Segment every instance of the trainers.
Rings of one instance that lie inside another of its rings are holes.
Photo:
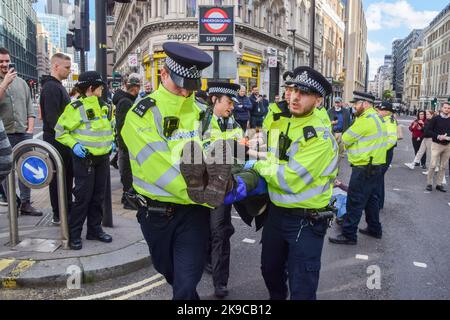
[[[440,191],[445,193],[446,192],[448,191],[441,185],[436,185],[436,190]]]
[[[215,208],[223,204],[225,194],[232,189],[232,176],[231,172],[232,166],[232,149],[227,140],[217,140],[209,147],[209,151],[206,160],[206,168],[208,175],[208,183],[204,192],[204,198],[205,202]]]
[[[427,191],[432,191],[432,185],[427,185],[426,190]]]
[[[204,198],[204,191],[205,187],[204,176],[206,169],[205,163],[203,157],[203,150],[200,144],[194,141],[190,141],[184,146],[182,151],[180,167],[180,171],[186,183],[187,187],[187,193],[191,200],[195,202],[200,204],[205,203]]]
[[[409,169],[414,170],[415,166],[415,163],[413,162],[411,163],[404,163]]]
[[[420,167],[425,170],[427,169],[427,168],[425,164],[424,164]]]
[[[428,171],[423,171],[422,174],[427,175],[428,175]]]
[[[8,203],[5,195],[4,194],[0,194],[0,205],[3,206],[8,206]]]
[[[59,217],[55,217],[55,215],[52,219],[51,223],[54,225],[60,225],[60,219]]]

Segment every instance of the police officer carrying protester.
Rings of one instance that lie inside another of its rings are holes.
[[[387,148],[386,163],[383,167],[382,172],[381,195],[380,196],[380,209],[384,209],[385,191],[385,180],[384,182],[385,175],[388,170],[393,159],[394,153],[394,149],[397,145],[398,138],[397,131],[397,120],[395,119],[393,106],[390,102],[384,101],[376,107],[378,113],[383,119],[386,125],[387,133]]]
[[[167,55],[165,66],[161,69],[161,83],[157,90],[136,103],[127,114],[121,134],[129,150],[135,195],[129,195],[130,200],[134,197],[139,205],[137,218],[149,248],[155,269],[162,274],[173,289],[173,299],[180,300],[199,299],[196,288],[202,276],[206,258],[206,252],[209,236],[209,222],[211,205],[206,204],[200,199],[191,199],[192,192],[188,192],[202,177],[203,172],[193,171],[192,179],[186,179],[180,172],[185,172],[180,163],[187,145],[201,145],[201,127],[202,109],[196,102],[193,92],[201,88],[201,71],[213,63],[211,57],[203,51],[186,44],[168,42],[163,44],[163,49]],[[212,177],[209,182],[224,187],[223,182]],[[196,168],[205,169],[201,158]],[[223,198],[215,201],[223,203]]]
[[[106,85],[98,72],[88,71],[79,75],[77,86],[81,93],[80,98],[66,106],[55,127],[56,140],[62,144],[72,149],[73,153],[72,158],[75,183],[73,192],[75,199],[68,217],[70,238],[69,243],[70,248],[74,250],[82,250],[81,231],[87,217],[87,240],[96,240],[108,243],[112,241],[112,237],[104,232],[101,227],[102,217],[102,207],[107,189],[107,182],[109,166],[109,155],[115,149],[113,129],[109,117],[109,107],[101,98],[103,90]]]
[[[381,193],[382,177],[383,168],[386,163],[387,131],[384,121],[377,113],[374,108],[375,97],[370,94],[354,91],[353,103],[356,110],[356,119],[353,125],[343,134],[342,138],[348,155],[348,159],[352,167],[352,173],[349,184],[347,203],[347,210],[342,227],[342,234],[335,237],[330,237],[328,241],[337,244],[357,245],[357,231],[363,210],[365,211],[367,226],[365,229],[359,229],[360,233],[380,239],[382,236],[382,228],[379,219]]]
[[[297,67],[293,72],[293,78],[290,84],[294,85],[289,105],[292,116],[285,124],[291,128],[281,133],[279,148],[276,159],[258,160],[252,167],[266,180],[271,201],[268,218],[265,222],[262,237],[262,248],[261,267],[263,276],[271,298],[280,300],[288,297],[287,280],[289,280],[290,299],[316,299],[324,237],[334,214],[329,206],[332,194],[332,182],[337,175],[338,147],[330,129],[326,127],[316,113],[314,109],[322,104],[324,98],[332,92],[331,84],[319,73],[310,67]]]
[[[203,143],[205,150],[213,142],[218,139],[236,141],[235,148],[237,148],[237,142],[243,137],[243,133],[242,129],[232,115],[234,107],[234,102],[238,103],[238,94],[240,90],[240,85],[236,84],[216,82],[208,82],[209,106],[205,116],[205,123],[206,130],[203,135]],[[234,233],[234,228],[231,221],[231,214],[232,204],[224,204],[212,210],[211,211],[210,223],[211,241],[211,271],[215,290],[214,292],[217,297],[222,298],[228,295],[228,291],[227,287],[229,275],[230,257],[230,238]],[[236,170],[242,169],[237,166]]]

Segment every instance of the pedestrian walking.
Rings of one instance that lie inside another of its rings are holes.
[[[348,159],[352,166],[352,172],[349,184],[347,200],[347,210],[342,227],[342,234],[335,237],[330,237],[329,241],[336,244],[357,245],[357,231],[363,210],[366,216],[367,228],[359,229],[359,232],[379,239],[382,237],[382,228],[379,219],[383,165],[386,165],[387,131],[386,126],[382,118],[378,115],[373,106],[375,99],[374,95],[355,91],[353,101],[356,112],[356,119],[352,126],[344,133],[342,138],[347,150]]]
[[[286,83],[293,86],[289,105],[292,117],[282,122],[286,125],[279,137],[276,160],[263,160],[247,163],[246,167],[252,166],[267,182],[270,199],[269,213],[263,229],[262,242],[261,268],[263,277],[271,299],[283,300],[290,296],[291,300],[306,299],[315,299],[319,281],[323,243],[332,214],[328,207],[332,194],[332,182],[337,174],[338,146],[331,132],[314,111],[332,91],[331,85],[322,74],[309,67],[298,67],[293,72],[293,80]],[[269,147],[272,147],[273,140],[269,138]]]
[[[249,98],[252,104],[252,108],[250,112],[250,128],[253,129],[258,129],[262,127],[264,118],[266,115],[268,111],[265,107],[264,103],[263,98],[259,93],[259,90],[257,86],[253,86],[252,89],[252,93]]]
[[[33,137],[35,118],[36,117],[32,101],[30,88],[26,82],[18,76],[14,65],[10,65],[11,59],[9,51],[4,48],[0,48],[0,78],[1,82],[0,89],[0,119],[2,119],[11,147],[14,147],[21,142],[32,139]],[[42,216],[42,212],[38,210],[31,205],[31,190],[19,180],[20,198],[21,202],[20,209],[20,214],[32,216]]]
[[[116,107],[116,138],[118,147],[119,163],[119,168],[121,180],[123,187],[123,194],[121,199],[124,209],[132,210],[137,208],[133,207],[126,199],[126,193],[129,192],[132,187],[133,180],[129,156],[128,149],[123,140],[121,132],[125,119],[126,115],[133,105],[138,97],[141,84],[141,78],[139,74],[134,73],[129,76],[125,85],[126,91],[118,90],[114,96],[113,102]]]
[[[242,129],[244,133],[245,133],[249,125],[250,113],[252,109],[252,104],[250,100],[246,95],[246,87],[241,85],[240,89],[239,94],[237,98],[238,102],[235,105],[234,111],[233,112],[235,120],[236,120]]]
[[[410,124],[409,129],[411,131],[412,137],[412,142],[415,154],[416,156],[424,137],[424,131],[426,120],[426,116],[425,111],[422,110],[417,113],[417,119],[416,119]],[[426,170],[426,155],[424,154],[420,160],[420,164],[424,170],[425,168]],[[416,166],[419,166],[419,164],[416,164]]]
[[[430,110],[426,110],[426,115],[423,138],[420,147],[415,156],[414,160],[410,163],[404,163],[405,165],[406,166],[412,170],[414,170],[415,167],[420,165],[422,157],[423,158],[424,158],[425,167],[426,169],[426,164],[427,154],[429,160],[431,157],[431,153],[432,137],[428,136],[427,134],[426,127],[431,119],[434,117],[434,112]],[[428,170],[427,173],[428,175]]]
[[[450,100],[444,103],[441,109],[441,114],[432,118],[426,128],[426,134],[432,137],[431,154],[431,161],[428,173],[426,191],[432,191],[434,174],[435,174],[435,168],[439,165],[439,170],[435,181],[436,185],[436,190],[443,192],[447,191],[443,185],[446,169],[449,163],[450,155]]]
[[[65,169],[65,176],[67,200],[67,210],[70,212],[72,201],[73,175],[72,168],[72,152],[70,148],[56,141],[54,129],[59,118],[67,105],[71,102],[71,98],[62,84],[62,81],[67,79],[71,71],[71,58],[61,53],[57,53],[51,57],[51,74],[48,76],[43,76],[41,81],[40,106],[43,123],[43,140],[49,143],[58,151],[62,158]],[[60,223],[59,208],[59,198],[57,184],[57,180],[53,179],[49,186],[50,200],[53,212],[52,223],[57,225]]]
[[[334,108],[330,108],[328,111],[328,116],[331,122],[333,134],[339,146],[339,156],[344,158],[344,145],[342,139],[342,135],[350,126],[352,124],[351,115],[349,111],[343,107],[343,102],[342,98],[338,97],[335,100],[335,104]]]
[[[97,71],[88,71],[80,74],[77,86],[81,93],[81,97],[67,106],[55,125],[56,140],[62,144],[72,149],[73,172],[75,180],[74,193],[75,199],[68,217],[69,231],[69,245],[72,250],[82,250],[81,232],[85,221],[87,218],[87,240],[96,240],[107,243],[112,242],[112,237],[104,232],[101,225],[102,221],[103,205],[107,189],[107,180],[109,176],[109,158],[111,151],[115,151],[114,135],[111,121],[108,117],[109,113],[109,107],[101,98],[106,84]]]
[[[201,157],[202,153],[199,123],[203,109],[196,103],[193,91],[201,88],[201,71],[212,64],[212,58],[201,50],[186,44],[168,42],[163,44],[163,49],[167,56],[165,65],[161,70],[161,84],[156,91],[136,103],[128,113],[121,134],[129,151],[133,178],[133,187],[137,193],[134,197],[141,199],[137,217],[150,250],[152,261],[156,270],[163,275],[173,290],[173,299],[180,300],[200,299],[196,289],[202,275],[206,259],[206,252],[209,236],[209,222],[211,206],[201,199],[190,199],[195,194],[204,194],[203,183],[203,174],[206,169]],[[221,179],[221,174],[210,174],[208,190],[223,189],[227,183],[227,178]],[[192,155],[200,156],[197,162],[185,168],[182,156],[188,158],[191,145],[200,147],[197,154],[195,149]],[[212,164],[209,169],[220,173],[230,170],[229,166]],[[225,192],[221,195],[212,192],[218,203],[222,204]],[[188,177],[184,176],[189,169],[193,174]],[[226,177],[230,177],[230,172],[225,172]]]
[[[380,105],[377,106],[377,110],[378,114],[382,117],[386,126],[387,134],[387,145],[386,164],[382,168],[382,177],[380,197],[380,209],[384,209],[385,195],[385,175],[389,168],[392,162],[394,154],[394,150],[397,145],[397,139],[398,141],[397,132],[397,120],[395,119],[394,110],[392,104],[384,100]]]

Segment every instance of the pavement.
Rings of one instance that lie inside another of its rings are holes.
[[[54,252],[37,252],[35,248],[17,246],[13,248],[9,245],[9,223],[7,207],[0,207],[0,288],[64,286],[78,276],[82,283],[90,283],[113,278],[133,272],[150,265],[149,252],[135,217],[135,211],[125,210],[120,203],[122,192],[118,170],[111,167],[112,202],[113,220],[113,228],[104,227],[104,231],[113,237],[113,243],[105,243],[85,240],[86,225],[83,229],[83,249],[79,251],[63,249],[61,245],[61,228],[51,224],[52,215],[48,189],[32,190],[32,201],[34,206],[45,212],[42,217],[19,216],[19,240],[22,244],[40,242],[46,240],[46,249],[53,250],[58,247]]]

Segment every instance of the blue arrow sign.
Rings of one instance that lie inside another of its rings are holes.
[[[48,169],[47,165],[41,158],[34,156],[30,156],[23,161],[21,170],[23,179],[27,181],[30,185],[41,185],[47,180],[48,176]]]

